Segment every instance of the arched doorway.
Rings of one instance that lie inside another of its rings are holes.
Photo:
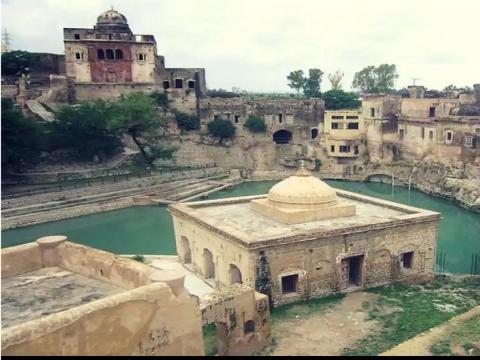
[[[318,130],[317,128],[313,128],[312,130],[311,128],[311,138],[312,140],[317,138],[318,136]]]
[[[180,248],[181,253],[181,257],[184,263],[191,263],[191,252],[189,243],[188,239],[184,236],[182,236],[181,239],[181,250]]]
[[[287,144],[291,141],[292,137],[292,133],[290,131],[282,129],[277,131],[273,134],[273,141],[277,144]]]
[[[242,277],[240,269],[236,266],[232,264],[230,264],[229,275],[230,273],[230,285],[232,285],[236,283],[242,284]]]
[[[203,253],[204,263],[204,270],[203,268],[204,277],[207,279],[211,278],[215,278],[215,266],[212,253],[207,249],[204,249]]]

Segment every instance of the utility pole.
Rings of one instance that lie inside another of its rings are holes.
[[[4,30],[1,35],[1,53],[4,53],[10,51],[10,45],[11,43],[10,36],[6,28],[4,28]]]
[[[410,78],[413,80],[413,84],[415,87],[415,84],[416,80],[420,80],[420,78]]]

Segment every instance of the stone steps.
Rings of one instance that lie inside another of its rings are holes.
[[[7,218],[24,214],[36,213],[41,211],[52,210],[80,205],[84,205],[99,202],[109,201],[124,197],[137,195],[164,194],[174,191],[177,186],[184,186],[195,185],[199,183],[199,180],[195,179],[189,179],[166,184],[161,184],[146,188],[134,189],[129,189],[87,196],[64,200],[37,204],[14,208],[3,210],[2,214],[4,218]]]

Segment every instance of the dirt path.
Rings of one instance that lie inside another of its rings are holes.
[[[277,345],[271,355],[340,355],[346,347],[353,344],[358,340],[365,337],[377,328],[377,321],[365,321],[367,314],[362,309],[362,303],[366,301],[371,302],[375,301],[376,295],[370,293],[360,292],[349,293],[339,304],[318,314],[312,315],[307,318],[297,318],[279,321],[272,330],[272,335],[277,340]]]
[[[409,356],[413,355],[422,356],[432,356],[431,348],[441,337],[450,333],[460,324],[473,317],[480,315],[480,306],[478,306],[465,313],[457,316],[456,316],[445,323],[429,330],[385,352],[379,355],[382,356]]]

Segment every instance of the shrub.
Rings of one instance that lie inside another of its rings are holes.
[[[250,115],[244,125],[244,127],[249,129],[252,132],[256,133],[265,132],[266,130],[266,125],[264,119],[255,115]]]
[[[221,139],[228,139],[233,137],[235,133],[235,128],[231,122],[230,121],[219,118],[208,123],[207,125],[209,133]]]
[[[190,114],[178,111],[175,111],[175,116],[177,123],[178,127],[181,129],[189,131],[190,130],[195,130],[200,128],[200,123],[198,117],[195,115],[190,115]]]
[[[168,95],[164,92],[155,91],[150,94],[150,97],[154,99],[157,105],[164,108],[168,107],[169,102],[168,97]]]
[[[142,262],[143,264],[144,260],[145,260],[143,255],[135,255],[131,257],[133,258],[132,259],[136,261]]]

